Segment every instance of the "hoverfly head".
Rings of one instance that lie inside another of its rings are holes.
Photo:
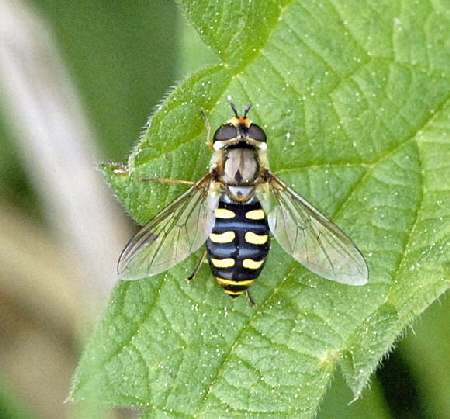
[[[241,117],[238,112],[234,103],[229,103],[235,115],[229,121],[218,128],[215,133],[213,139],[214,143],[214,147],[216,150],[227,147],[232,145],[236,146],[237,145],[245,146],[245,144],[253,146],[258,146],[258,143],[266,143],[267,139],[264,130],[250,120],[247,116],[252,104],[247,104]]]

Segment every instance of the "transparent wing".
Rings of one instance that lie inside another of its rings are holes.
[[[271,174],[269,181],[269,189],[258,195],[267,214],[270,230],[283,249],[311,271],[327,279],[350,285],[365,285],[368,280],[368,268],[363,256],[349,237],[305,200],[291,189],[275,175]]]
[[[118,265],[118,272],[121,279],[126,280],[135,280],[152,276],[165,271],[179,263],[198,249],[204,244],[213,227],[214,220],[213,213],[218,204],[219,194],[215,193],[210,194],[211,176],[208,174],[194,185],[151,220],[131,239],[121,254]]]

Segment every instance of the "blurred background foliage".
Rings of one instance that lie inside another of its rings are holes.
[[[112,268],[107,272],[110,281],[92,287],[101,280],[86,259],[96,259],[80,252],[73,230],[63,228],[68,219],[81,224],[76,215],[59,214],[60,208],[52,208],[52,202],[60,196],[58,190],[51,199],[44,192],[53,186],[52,176],[71,191],[74,179],[58,169],[58,165],[48,168],[45,161],[35,162],[44,172],[36,172],[33,160],[43,159],[32,147],[40,147],[39,136],[22,141],[21,119],[11,108],[11,101],[22,110],[19,95],[15,94],[20,85],[11,85],[8,77],[2,77],[0,124],[0,249],[0,418],[34,418],[89,417],[64,402],[70,388],[70,379],[83,346],[83,340],[100,314],[114,281],[115,259],[130,233],[130,222],[111,198],[99,200],[99,219],[109,227],[109,234],[92,228],[80,239],[95,244],[97,251],[109,254],[104,263]],[[83,167],[96,176],[81,185],[83,191],[103,182],[94,164],[104,161],[124,162],[153,110],[172,87],[187,74],[217,60],[209,49],[203,45],[174,2],[169,0],[97,2],[93,1],[39,0],[24,2],[0,0],[0,16],[4,17],[0,44],[11,46],[36,20],[49,33],[50,47],[36,60],[45,68],[48,56],[59,53],[62,71],[75,94],[74,101],[79,101],[83,120],[89,130],[84,152],[89,158]],[[361,399],[349,405],[352,395],[337,372],[319,413],[318,418],[450,418],[450,412],[450,301],[445,298],[425,313],[413,330],[408,330],[396,348],[384,362]],[[72,198],[81,205],[73,210],[91,218],[93,209],[85,194],[78,193]],[[81,157],[68,146],[58,158],[62,167]],[[128,411],[105,412],[105,417],[127,417]],[[59,114],[45,115],[52,123],[59,124]],[[7,18],[18,18],[8,31],[5,23]]]

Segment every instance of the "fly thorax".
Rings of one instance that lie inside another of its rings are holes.
[[[223,179],[226,185],[241,186],[253,186],[258,178],[259,168],[256,151],[252,148],[242,148],[234,148],[227,150],[224,165],[224,174]]]
[[[227,191],[231,198],[240,201],[245,201],[250,198],[253,194],[259,173],[259,167],[256,150],[253,147],[249,148],[237,147],[228,149],[225,156],[223,180],[226,186]]]

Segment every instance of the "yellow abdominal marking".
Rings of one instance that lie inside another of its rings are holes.
[[[246,267],[244,268],[255,270],[259,269],[264,262],[264,260],[256,261],[252,259],[244,259],[243,262],[243,267]]]
[[[248,280],[244,280],[238,281],[230,279],[226,279],[218,277],[216,277],[216,279],[220,285],[228,285],[243,286],[247,286],[251,285],[254,281],[254,279]]]
[[[215,234],[217,233],[211,233],[209,237],[212,242],[217,243],[231,243],[234,239],[236,236],[235,232],[231,231],[226,231],[228,232],[221,233]]]
[[[234,266],[235,264],[235,260],[231,258],[218,259],[212,258],[211,257],[211,262],[215,267],[220,268],[229,268]]]
[[[246,290],[238,290],[236,291],[232,290],[224,289],[225,292],[231,295],[240,295],[246,292]]]
[[[224,208],[217,208],[215,211],[215,217],[217,218],[221,218],[228,219],[233,218],[237,215],[232,211]]]
[[[265,244],[268,240],[268,235],[264,234],[262,235],[256,234],[252,232],[246,232],[245,235],[245,240],[246,242],[251,244],[260,245]]]
[[[245,216],[246,216],[247,219],[255,220],[259,220],[264,219],[265,214],[263,210],[261,209],[257,209],[259,210],[252,210],[247,212]]]

